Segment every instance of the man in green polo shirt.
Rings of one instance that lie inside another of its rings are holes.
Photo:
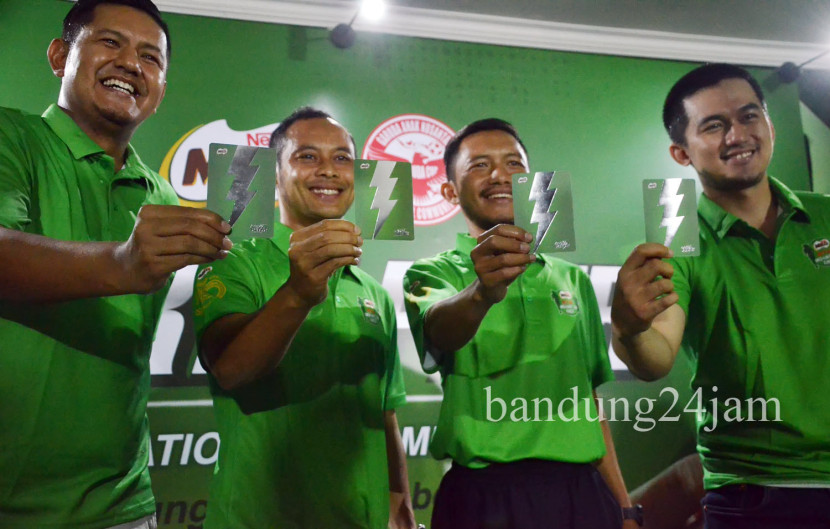
[[[650,243],[637,247],[620,271],[612,311],[615,350],[636,376],[651,380],[667,374],[684,339],[698,357],[693,385],[700,393],[704,411],[699,417],[698,448],[704,471],[704,508],[707,528],[810,528],[830,525],[830,427],[825,406],[830,398],[828,347],[830,341],[830,304],[824,299],[830,287],[830,198],[791,190],[766,173],[773,151],[774,132],[759,83],[746,70],[726,64],[711,64],[695,69],[675,83],[664,104],[664,123],[672,141],[670,152],[676,162],[696,169],[704,190],[699,205],[701,252],[699,257],[672,259],[667,247]]]
[[[546,255],[529,254],[531,234],[513,225],[512,174],[528,172],[527,152],[514,127],[500,119],[483,119],[462,128],[447,145],[444,157],[448,178],[441,191],[448,201],[461,206],[470,234],[459,234],[456,248],[415,262],[405,275],[404,284],[406,307],[414,339],[426,372],[442,372],[444,397],[430,451],[438,458],[452,458],[453,466],[444,477],[435,498],[432,529],[620,528],[623,521],[620,506],[631,509],[606,422],[598,420],[593,389],[613,378],[594,291],[587,275],[577,266]],[[638,527],[635,519],[625,520],[625,527]],[[626,511],[631,518],[637,518],[637,512]]]
[[[225,261],[201,268],[195,283],[194,316],[200,358],[207,368],[222,443],[209,498],[205,528],[308,528],[415,529],[404,454],[394,409],[406,402],[397,349],[396,321],[393,303],[381,286],[359,268],[362,240],[358,227],[341,219],[354,200],[354,140],[345,129],[324,112],[305,107],[283,120],[272,135],[271,145],[277,149],[280,216],[273,239],[252,239],[236,246]]]
[[[168,31],[152,2],[139,0],[114,2],[81,0],[72,7],[64,22],[62,38],[53,40],[48,49],[49,64],[62,83],[58,102],[39,116],[0,108],[0,527],[7,529],[56,528],[155,528],[155,505],[147,470],[149,437],[145,409],[149,391],[149,359],[153,337],[172,272],[181,267],[223,257],[229,247],[221,219],[209,212],[171,206],[178,201],[170,186],[142,162],[129,143],[137,126],[157,109],[164,92],[169,50]]]

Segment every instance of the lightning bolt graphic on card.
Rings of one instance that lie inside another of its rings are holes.
[[[671,249],[676,256],[692,256],[699,255],[700,249],[699,229],[697,212],[695,184],[694,180],[679,178],[643,180],[644,215],[646,227],[646,241],[661,244]]]
[[[666,228],[666,235],[663,245],[669,247],[685,217],[678,214],[681,205],[683,201],[684,195],[679,193],[679,189],[682,182],[682,178],[674,178],[670,179],[666,179],[660,196],[658,202],[659,205],[664,207],[663,217],[660,226]]]
[[[387,220],[397,201],[392,199],[391,196],[397,182],[397,178],[390,177],[395,167],[395,162],[385,161],[378,161],[370,183],[370,187],[375,188],[376,192],[371,204],[370,209],[378,211],[377,219],[374,226],[373,238],[376,238],[381,229]]]
[[[571,179],[569,173],[557,171],[553,172],[537,172],[533,174],[512,174],[512,183],[514,218],[514,223],[534,235],[532,253],[543,254],[568,251],[574,251],[576,247]]]
[[[228,174],[233,176],[233,181],[227,194],[226,199],[234,203],[233,209],[228,222],[232,227],[245,210],[255,195],[257,191],[250,191],[249,188],[260,168],[256,165],[252,166],[252,161],[258,149],[249,147],[238,147],[235,153],[233,160],[229,169]]]
[[[557,192],[556,188],[552,188],[553,173],[549,173],[537,172],[534,177],[529,197],[529,201],[534,202],[533,210],[530,219],[530,223],[537,225],[533,249],[534,253],[541,244],[557,214],[557,211],[550,211],[552,203]]]
[[[274,199],[276,182],[276,150],[251,146],[241,146],[226,144],[209,144],[207,207],[229,222],[233,228],[230,240],[239,241],[254,237],[271,238],[273,234],[275,211]]]
[[[365,237],[377,240],[394,240],[401,241],[414,239],[414,223],[412,171],[412,164],[396,161],[382,161],[357,159],[354,166],[354,221]]]

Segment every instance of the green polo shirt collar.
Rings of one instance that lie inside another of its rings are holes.
[[[729,213],[703,194],[700,198],[700,202],[698,210],[700,216],[713,230],[718,240],[726,236],[737,222],[742,222],[739,218]],[[799,198],[789,189],[776,179],[770,176],[768,178],[773,193],[777,196],[786,218],[792,212],[795,219],[809,222],[810,217]]]
[[[275,226],[274,233],[272,240],[279,250],[287,256],[290,244],[290,237],[294,230],[287,226],[282,224],[278,221],[275,221]],[[352,270],[352,265],[346,265],[342,269],[360,283],[363,284],[363,282],[359,275]],[[341,268],[334,274],[339,277]]]
[[[78,160],[94,155],[99,155],[105,158],[112,164],[112,158],[81,129],[71,117],[56,104],[51,104],[42,115],[45,122],[60,139],[64,142],[74,158]],[[120,179],[128,179],[143,180],[155,190],[155,183],[144,176],[144,165],[132,145],[128,145],[124,169],[115,174],[113,180]]]
[[[465,255],[469,255],[474,248],[477,244],[477,239],[465,233],[457,233],[456,250]]]
[[[43,119],[53,131],[67,146],[75,159],[78,160],[91,155],[100,153],[103,154],[104,150],[98,145],[77,125],[73,119],[56,104],[51,104],[42,115]]]

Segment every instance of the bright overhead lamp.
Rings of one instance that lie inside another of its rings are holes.
[[[358,10],[348,24],[341,23],[336,26],[330,31],[329,38],[333,45],[342,49],[350,48],[354,43],[356,39],[356,34],[352,26],[359,15],[368,20],[375,22],[381,19],[386,10],[386,6],[384,0],[363,0]]]

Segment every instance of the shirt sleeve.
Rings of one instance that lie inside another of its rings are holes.
[[[452,277],[433,260],[429,259],[416,261],[405,274],[403,282],[405,308],[409,322],[411,332],[425,373],[434,373],[440,368],[432,354],[430,345],[423,333],[424,321],[427,310],[435,303],[441,300],[450,298],[459,292],[458,288],[449,281],[448,277]]]
[[[608,348],[602,323],[596,295],[592,284],[587,274],[578,268],[579,278],[579,286],[584,307],[584,315],[586,328],[588,348],[585,349],[588,354],[587,360],[592,387],[595,388],[606,382],[614,380],[614,375],[610,363]]]
[[[381,297],[384,301],[384,320],[387,326],[387,332],[389,339],[386,361],[384,410],[393,410],[406,404],[406,393],[398,345],[396,311],[393,303],[386,292],[384,290]]]
[[[262,304],[260,293],[261,289],[255,283],[257,275],[253,265],[244,253],[235,247],[225,259],[198,267],[194,283],[193,304],[193,317],[197,348],[204,332],[213,322],[226,315],[237,313],[249,314],[259,310]]]
[[[672,265],[674,272],[671,279],[674,286],[674,290],[679,296],[678,304],[688,316],[688,312],[691,296],[691,288],[690,281],[694,259],[688,258],[678,258],[668,259],[667,262]]]
[[[31,173],[28,169],[26,139],[17,120],[11,118],[13,110],[0,109],[0,226],[22,231],[31,223],[30,212],[32,189]]]

